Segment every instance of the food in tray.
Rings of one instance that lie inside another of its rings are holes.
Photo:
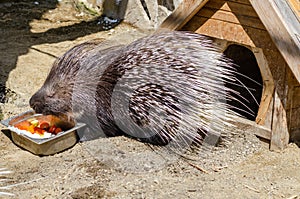
[[[61,120],[57,117],[52,115],[34,115],[26,118],[15,118],[15,120],[11,121],[9,126],[10,130],[17,132],[19,134],[23,134],[29,137],[39,139],[52,137],[60,133],[73,127],[75,125]]]
[[[62,129],[53,124],[51,126],[50,123],[48,121],[44,121],[36,119],[28,119],[30,120],[25,120],[14,125],[16,127],[21,130],[25,130],[28,131],[33,134],[36,133],[42,135],[46,132],[53,134],[55,134],[55,135],[63,131],[62,130]]]
[[[0,123],[7,127],[11,131],[10,136],[11,140],[18,146],[22,148],[31,152],[36,155],[51,155],[65,150],[75,145],[79,141],[78,139],[77,130],[85,126],[85,123],[77,123],[74,121],[63,115],[58,117],[53,115],[44,115],[36,113],[30,110],[20,114],[4,120],[1,120]],[[54,134],[47,131],[56,132],[50,129],[57,126],[56,131],[58,131],[57,128],[61,128],[62,132]],[[44,130],[44,134],[40,133],[37,128]],[[29,132],[30,128],[33,133]],[[25,129],[27,130],[20,130]]]

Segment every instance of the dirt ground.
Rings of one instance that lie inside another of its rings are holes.
[[[268,144],[259,140],[253,135],[246,134],[241,130],[234,138],[233,142],[226,147],[208,150],[204,152],[197,161],[183,159],[160,149],[153,149],[139,142],[124,137],[106,138],[80,143],[69,149],[55,155],[40,157],[18,147],[4,133],[0,133],[0,167],[4,167],[14,172],[6,177],[6,185],[13,185],[9,191],[15,194],[12,198],[135,198],[287,198],[300,198],[300,149],[294,144],[290,144],[288,148],[281,152],[272,152],[268,150]],[[1,43],[0,66],[0,84],[3,94],[4,84],[6,88],[6,98],[0,95],[0,118],[5,119],[21,113],[30,109],[28,103],[29,98],[42,84],[54,60],[75,45],[94,38],[108,38],[128,42],[147,34],[125,23],[110,31],[99,31],[91,15],[81,13],[74,8],[73,1],[31,1],[27,0],[19,1],[7,1],[0,2],[0,39]],[[0,131],[6,128],[0,126]]]

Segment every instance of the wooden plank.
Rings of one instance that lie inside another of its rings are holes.
[[[298,39],[297,34],[299,37],[300,33],[297,29],[300,29],[300,22],[296,19],[295,21],[292,17],[296,15],[291,14],[291,10],[285,9],[284,12],[282,10],[284,5],[281,6],[279,10],[278,5],[274,4],[276,3],[281,5],[284,1],[264,0],[265,1],[259,0],[250,0],[251,4],[256,11],[259,17],[268,31],[278,49],[289,66],[289,67],[297,79],[298,83],[300,83],[300,36]]]
[[[300,108],[300,86],[295,86],[292,91],[293,94],[292,99],[292,108]],[[300,119],[300,114],[299,116],[299,121]]]
[[[290,109],[289,112],[290,116],[289,114],[290,125],[290,127],[289,125],[290,129],[300,129],[300,108],[293,108],[295,109]]]
[[[209,8],[217,10],[221,10],[235,13],[235,15],[239,14],[240,15],[259,18],[258,17],[252,6],[250,4],[243,4],[235,2],[229,1],[211,0],[203,7],[205,8]]]
[[[251,5],[249,1],[250,0],[228,0],[228,2],[233,2],[242,4]]]
[[[288,0],[288,2],[293,11],[299,20],[300,20],[300,1],[298,0]]]
[[[234,124],[234,128],[237,128],[250,133],[254,134],[259,137],[263,138],[267,140],[270,140],[271,138],[271,129],[257,124],[253,121],[251,121],[247,119],[239,117],[237,117],[233,123]]]
[[[183,30],[187,30],[196,32],[197,33],[206,35],[235,42],[254,47],[258,44],[258,47],[264,46],[268,39],[268,38],[264,35],[267,34],[266,30],[255,29],[250,27],[246,29],[241,25],[227,22],[213,19],[209,19],[202,17],[195,16],[187,25],[183,27]],[[266,38],[262,41],[261,38]],[[250,38],[249,34],[250,32],[251,36]],[[254,39],[255,43],[253,41]]]
[[[228,0],[226,1],[238,3],[242,4],[251,5],[249,1],[250,0]]]
[[[278,95],[277,91],[275,90],[273,99],[274,99],[273,115],[272,126],[271,128],[272,132],[270,146],[270,150],[276,151],[285,149],[287,147],[289,140],[289,135],[287,123],[286,110],[285,110],[281,100]]]
[[[202,7],[206,4],[208,0],[183,0],[178,6],[175,10],[175,11],[170,14],[161,24],[158,28],[158,32],[161,29],[178,30],[188,22]]]
[[[262,97],[261,99],[259,108],[256,119],[256,123],[263,125],[265,124],[266,117],[273,97],[274,89],[274,81],[267,61],[263,53],[262,49],[258,48],[252,48],[252,52],[254,53],[256,59],[259,66],[263,81],[263,86]]]
[[[203,7],[200,12],[198,12],[197,16],[218,20],[222,21],[236,24],[240,24],[247,27],[251,27],[259,29],[265,30],[265,28],[261,22],[259,18],[251,17],[244,15],[236,16],[235,14],[237,13],[233,13],[230,11],[220,9],[220,10]]]
[[[300,117],[299,119],[300,112],[300,108],[294,108],[296,109],[292,109],[292,115],[291,113],[292,118],[297,118],[297,120],[293,120],[293,125],[292,123],[291,129],[296,129],[300,130]]]
[[[299,144],[300,142],[300,86],[295,79],[295,78],[290,70],[287,70],[288,74],[287,79],[288,91],[288,95],[287,93],[288,98],[286,102],[287,112],[288,124],[290,135],[290,140]]]
[[[294,87],[290,88],[289,99],[290,103],[288,105],[289,108],[287,112],[289,125],[290,133],[291,136],[294,136],[292,132],[296,130],[299,130],[299,134],[298,138],[300,138],[300,85],[296,85],[298,86],[292,86]],[[300,139],[298,140],[299,142],[300,140]]]
[[[291,133],[290,137],[290,141],[297,144],[299,147],[300,143],[300,129],[291,129],[290,135]]]

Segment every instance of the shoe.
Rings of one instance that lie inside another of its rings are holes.
[[[101,30],[107,30],[111,29],[115,27],[119,24],[120,24],[122,20],[118,19],[113,19],[105,16],[101,16],[97,21],[97,25],[99,25]]]

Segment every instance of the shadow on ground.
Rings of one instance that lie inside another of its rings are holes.
[[[1,42],[0,51],[0,103],[6,103],[9,93],[14,92],[5,87],[9,74],[16,66],[18,57],[27,53],[32,46],[47,43],[55,43],[67,40],[71,40],[93,33],[100,31],[95,18],[90,21],[80,21],[73,25],[50,29],[45,32],[39,33],[32,33],[30,23],[36,19],[41,19],[43,14],[59,6],[58,1],[54,0],[41,1],[23,0],[5,0],[0,2],[0,44]],[[2,118],[2,112],[0,108],[0,121]]]

